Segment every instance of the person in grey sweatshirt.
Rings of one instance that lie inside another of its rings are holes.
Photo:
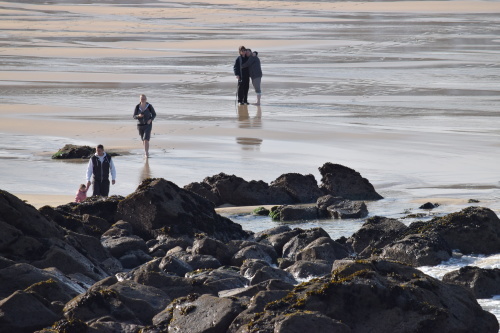
[[[252,52],[251,49],[246,49],[246,55],[248,59],[245,63],[240,66],[243,68],[249,68],[249,75],[252,81],[253,86],[257,96],[257,101],[254,105],[260,105],[261,99],[261,86],[262,72],[260,60],[258,56],[258,52],[256,51]]]

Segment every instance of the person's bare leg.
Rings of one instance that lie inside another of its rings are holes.
[[[149,140],[144,140],[143,143],[144,145],[145,157],[149,157]]]
[[[257,103],[256,101],[255,105],[260,105],[261,101],[261,94],[257,94]]]

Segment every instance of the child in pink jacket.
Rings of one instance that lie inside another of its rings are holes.
[[[88,189],[85,184],[81,184],[79,189],[76,194],[75,201],[76,202],[78,203],[83,201],[85,200],[87,196],[86,194],[88,190]]]

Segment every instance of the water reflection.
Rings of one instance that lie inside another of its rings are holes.
[[[239,105],[238,108],[238,113],[239,127],[242,128],[261,128],[262,124],[262,111],[261,106],[256,106],[257,110],[255,116],[251,118],[249,112],[248,105]]]
[[[140,174],[139,183],[141,183],[144,179],[151,178],[152,176],[149,164],[149,160],[150,159],[146,158],[143,166],[142,171]]]
[[[239,128],[245,129],[258,128],[262,128],[262,110],[260,105],[256,106],[257,110],[254,117],[250,117],[248,105],[239,105],[238,108],[238,114]],[[261,138],[245,137],[236,137],[236,142],[241,145],[243,150],[259,150],[261,144],[263,140]]]

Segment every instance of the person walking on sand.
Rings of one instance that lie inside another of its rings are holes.
[[[137,128],[140,136],[143,143],[145,157],[148,158],[149,156],[149,144],[152,128],[152,122],[156,117],[156,113],[154,107],[148,103],[146,95],[142,94],[140,96],[140,102],[136,105],[133,116],[134,119],[137,119]]]
[[[100,143],[96,148],[96,153],[90,159],[88,165],[86,177],[87,179],[87,184],[86,186],[88,189],[91,183],[91,178],[93,175],[93,196],[102,196],[107,197],[109,193],[110,186],[109,175],[111,172],[112,180],[112,184],[115,185],[116,173],[116,169],[113,162],[111,156],[104,152],[104,147]]]
[[[249,75],[252,81],[253,86],[257,97],[257,101],[254,105],[260,106],[261,96],[261,86],[262,72],[260,60],[258,57],[258,52],[256,51],[252,52],[251,49],[246,49],[246,55],[248,59],[245,63],[243,63],[241,67],[245,69],[245,68],[249,68]]]
[[[247,100],[248,96],[249,86],[249,68],[243,68],[242,66],[248,59],[246,55],[246,48],[243,46],[239,46],[239,55],[236,59],[235,63],[233,67],[234,74],[238,82],[238,101],[239,105],[249,104]]]

